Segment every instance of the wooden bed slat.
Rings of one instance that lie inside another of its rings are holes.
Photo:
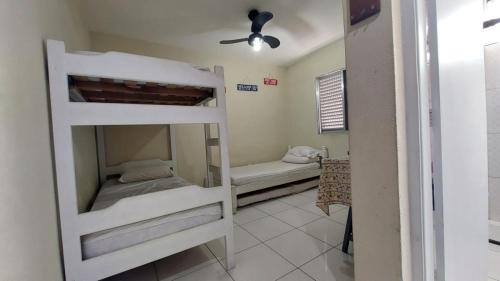
[[[147,104],[173,105],[194,106],[199,104],[214,97],[214,90],[210,88],[165,84],[161,84],[153,82],[143,82],[105,78],[101,78],[80,76],[70,76],[70,87],[77,90],[87,102],[116,103]]]
[[[178,97],[164,96],[152,94],[131,94],[116,92],[107,92],[85,91],[81,91],[81,95],[89,102],[131,103],[144,103],[174,105],[194,105],[200,102],[202,100],[200,98]]]
[[[166,87],[162,87],[157,85],[153,86],[146,84],[147,85],[134,84],[134,86],[129,86],[129,81],[125,84],[120,84],[111,82],[107,82],[99,81],[101,82],[87,81],[78,81],[78,80],[73,83],[75,87],[81,90],[90,91],[105,91],[127,93],[134,93],[138,94],[145,93],[162,95],[177,96],[183,96],[200,97],[204,98],[213,97],[213,93],[212,89],[198,89],[190,88],[188,89],[177,86],[174,88],[170,88],[169,85]]]

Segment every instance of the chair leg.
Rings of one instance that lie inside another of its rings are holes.
[[[348,215],[346,224],[343,242],[342,248],[342,252],[347,253],[348,253],[349,246],[349,242],[351,241],[353,233],[352,218],[352,207],[349,207]]]

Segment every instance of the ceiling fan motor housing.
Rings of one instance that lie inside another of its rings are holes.
[[[250,35],[248,39],[248,44],[251,46],[253,46],[253,41],[254,43],[255,38],[261,38],[259,39],[263,40],[263,36],[259,33],[254,33],[250,34]]]
[[[257,9],[252,9],[248,14],[248,19],[249,17],[250,21],[253,21],[259,13]]]

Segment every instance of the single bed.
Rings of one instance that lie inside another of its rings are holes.
[[[86,235],[82,237],[82,251],[84,259],[88,259],[132,246],[147,241],[220,219],[222,216],[222,209],[220,204],[216,203],[155,218]],[[172,177],[124,184],[115,179],[106,181],[99,192],[93,205],[91,211],[96,211],[109,207],[121,199],[128,197],[191,185],[191,184],[182,178],[175,176]]]
[[[281,161],[271,161],[273,162],[268,162],[243,166],[231,168],[231,182],[233,186],[243,186],[252,183],[263,182],[267,182],[272,180],[281,178],[285,179],[297,176],[309,176],[311,173],[316,174],[319,169],[319,163],[316,162],[303,164],[289,163]]]
[[[233,197],[233,212],[235,212],[236,208],[257,202],[285,195],[299,192],[317,186],[319,181],[319,176],[321,172],[319,162],[301,164],[291,163],[280,161],[271,161],[262,163],[230,168]]]

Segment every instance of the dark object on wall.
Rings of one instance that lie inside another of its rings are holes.
[[[380,12],[380,0],[350,0],[350,18],[351,26],[366,19]]]
[[[495,25],[499,23],[500,23],[500,18],[495,18],[497,19],[491,19],[483,22],[483,28],[487,28]]]
[[[256,85],[241,84],[237,84],[237,90],[240,91],[246,91],[257,92],[258,90],[258,86]]]
[[[228,40],[224,40],[220,41],[220,44],[231,44],[243,42],[249,42],[247,43],[255,49],[253,50],[259,51],[261,47],[263,42],[267,43],[272,49],[277,48],[280,44],[280,40],[275,37],[261,34],[262,27],[269,21],[273,18],[273,13],[265,11],[261,12],[254,9],[249,12],[248,17],[252,22],[251,29],[251,33],[248,37],[236,39]]]

